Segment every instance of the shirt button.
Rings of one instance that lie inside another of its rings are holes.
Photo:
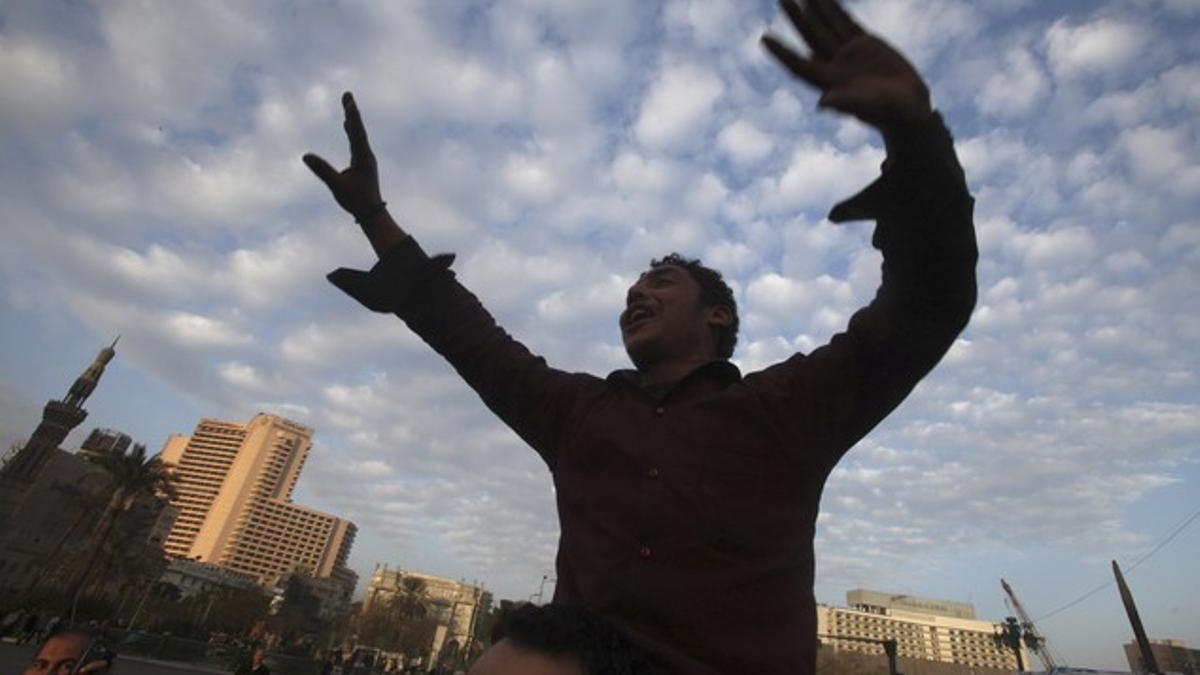
[[[648,470],[648,476],[651,478],[657,478],[659,475],[659,468],[653,467]]]
[[[641,558],[646,559],[650,558],[652,554],[650,547],[644,545],[640,547],[639,554]]]
[[[665,408],[660,406],[655,409],[655,414],[659,416],[662,416],[665,412]]]

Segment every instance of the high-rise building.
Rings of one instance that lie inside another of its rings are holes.
[[[853,652],[884,655],[883,641],[894,640],[900,658],[956,664],[974,669],[988,669],[1011,672],[1018,669],[1017,656],[1012,650],[1001,645],[995,638],[1003,625],[976,619],[973,606],[966,603],[921,598],[905,594],[893,594],[857,589],[847,593],[847,607],[818,606],[818,635],[821,646],[839,652]],[[1028,658],[1022,653],[1022,664],[1028,667]]]
[[[246,424],[202,418],[190,437],[173,435],[163,447],[163,460],[173,465],[178,480],[177,495],[172,504],[180,511],[164,545],[168,555],[215,564],[253,576],[262,584],[274,584],[299,567],[314,577],[327,578],[345,566],[357,530],[352,522],[292,503],[291,496],[312,443],[312,430],[274,415],[258,414]]]

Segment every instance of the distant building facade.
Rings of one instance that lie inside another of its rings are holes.
[[[109,429],[95,428],[81,445],[77,454],[90,461],[98,461],[106,455],[115,454],[123,454],[131,447],[132,439],[129,435]]]
[[[1150,640],[1150,648],[1161,672],[1172,673],[1181,673],[1185,675],[1200,675],[1200,650],[1187,648],[1186,643],[1180,640],[1168,639],[1164,640]],[[1132,673],[1146,673],[1148,670],[1142,659],[1141,651],[1135,642],[1124,644],[1124,650]]]
[[[176,498],[171,503],[180,511],[164,547],[170,556],[214,564],[249,575],[263,585],[274,586],[299,567],[314,578],[350,579],[344,572],[357,529],[350,521],[292,503],[292,494],[312,444],[312,430],[274,415],[260,414],[245,424],[212,419],[201,419],[190,437],[175,435],[167,440],[161,456],[173,467],[178,481]]]
[[[834,651],[884,655],[883,641],[895,639],[899,658],[955,664],[971,669],[982,669],[1011,672],[1018,670],[1017,655],[1009,648],[1000,646],[995,638],[1002,625],[976,619],[974,608],[970,604],[922,598],[904,594],[893,594],[860,589],[847,592],[847,607],[818,606],[818,636],[821,646]],[[1022,664],[1028,668],[1028,658],[1022,653]]]
[[[169,561],[159,581],[168,584],[179,590],[180,599],[190,598],[199,594],[225,589],[250,590],[266,593],[266,589],[261,586],[253,576],[213,564],[178,558]]]
[[[490,605],[491,597],[482,586],[407,570],[390,568],[385,565],[374,568],[363,599],[363,610],[367,612],[373,604],[390,602],[395,598],[408,592],[406,580],[419,581],[421,598],[438,622],[439,626],[431,652],[431,658],[436,659],[442,648],[452,642],[462,649],[469,646],[476,637],[476,628],[482,612]]]

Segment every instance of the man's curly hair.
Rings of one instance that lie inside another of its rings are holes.
[[[717,353],[720,358],[730,358],[736,345],[739,326],[737,307],[732,289],[727,285],[720,272],[703,265],[699,259],[686,258],[677,253],[672,252],[664,257],[652,260],[650,264],[651,269],[669,265],[684,268],[700,286],[700,299],[702,306],[707,307],[725,305],[731,310],[732,319],[729,325],[717,329]]]

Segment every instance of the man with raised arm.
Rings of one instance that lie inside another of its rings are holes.
[[[561,530],[554,601],[581,605],[622,625],[663,673],[814,673],[816,652],[813,537],[823,483],[840,457],[895,407],[937,362],[966,324],[975,302],[973,205],[947,129],[930,106],[928,88],[907,60],[883,41],[867,33],[832,0],[784,1],[781,5],[812,51],[805,58],[766,34],[762,43],[784,67],[820,93],[819,105],[856,117],[882,132],[888,155],[880,177],[860,193],[832,208],[830,221],[876,220],[873,243],[883,254],[882,283],[875,297],[829,344],[745,376],[729,361],[738,332],[736,303],[719,273],[676,255],[655,261],[630,289],[618,324],[634,368],[599,377],[553,369],[502,330],[449,270],[453,255],[430,256],[391,218],[381,197],[375,163],[358,110],[350,94],[343,97],[352,163],[340,173],[314,154],[303,159],[355,218],[381,259],[369,272],[340,269],[328,275],[331,282],[374,311],[394,313],[447,360],[495,413],[539,453],[553,474]]]

